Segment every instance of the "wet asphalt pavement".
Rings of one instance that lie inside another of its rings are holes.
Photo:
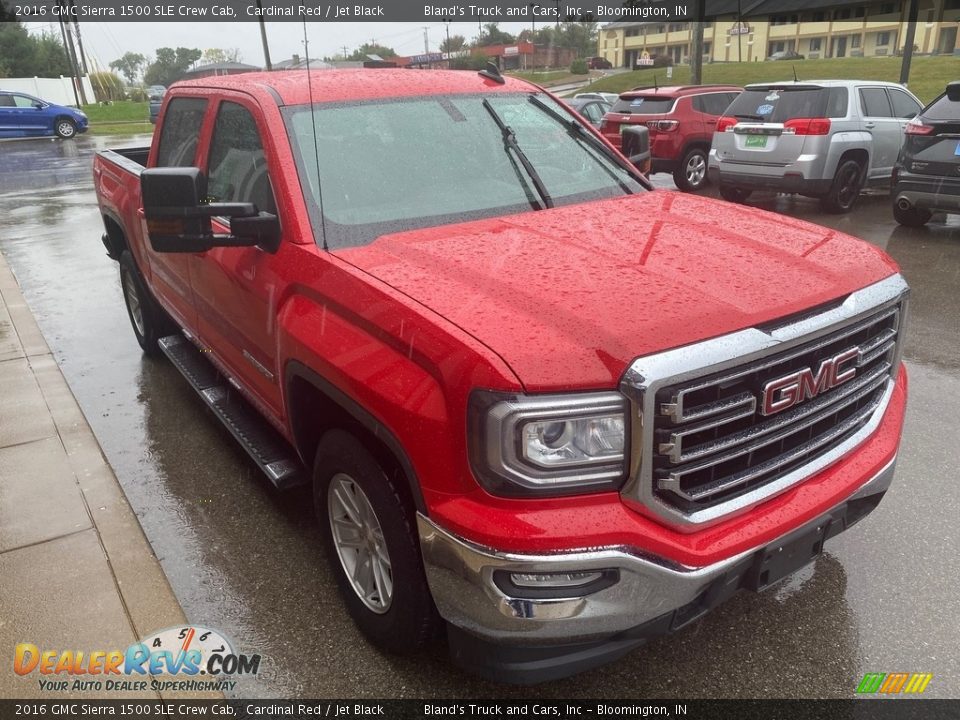
[[[105,256],[90,169],[94,149],[144,145],[149,137],[0,142],[0,249],[16,274],[47,341],[107,455],[190,621],[222,630],[241,651],[264,654],[260,677],[240,683],[237,694],[247,697],[618,698],[651,697],[849,697],[864,672],[933,672],[926,696],[960,698],[960,631],[958,511],[960,507],[960,218],[935,221],[919,231],[900,228],[893,222],[886,193],[866,195],[851,216],[821,216],[815,201],[762,195],[756,204],[859,235],[890,253],[900,264],[913,290],[907,349],[911,398],[895,484],[877,511],[851,531],[829,542],[816,564],[762,595],[743,593],[679,634],[654,642],[611,665],[561,682],[523,689],[495,685],[461,673],[449,663],[443,644],[410,659],[387,657],[370,648],[350,623],[323,555],[306,491],[278,495],[169,363],[142,357],[124,311],[116,265]],[[667,176],[658,176],[656,184],[673,187]]]

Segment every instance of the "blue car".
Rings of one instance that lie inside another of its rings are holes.
[[[88,128],[88,118],[83,112],[73,108],[52,104],[27,94],[0,90],[0,138],[56,135],[64,139],[73,137],[78,133],[86,132]]]

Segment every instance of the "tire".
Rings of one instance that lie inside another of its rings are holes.
[[[893,214],[895,219],[898,224],[908,227],[917,228],[924,226],[929,221],[932,216],[932,212],[930,211],[912,207],[908,209],[904,210],[898,207],[896,201],[893,202]]]
[[[69,139],[74,137],[77,131],[75,123],[67,118],[58,118],[55,123],[54,129],[57,136],[63,139]]]
[[[156,301],[145,284],[134,259],[129,250],[123,250],[120,259],[120,281],[129,318],[137,340],[146,356],[156,356],[161,353],[157,342],[160,338],[177,332],[177,327]]]
[[[862,165],[856,160],[849,159],[840,163],[836,171],[829,191],[820,200],[821,207],[824,211],[837,214],[850,212],[854,206],[858,198],[864,182],[864,171]]]
[[[673,173],[674,182],[679,189],[687,192],[699,190],[708,184],[707,169],[707,153],[703,148],[695,147],[685,153],[679,167]]]
[[[723,199],[730,202],[741,203],[745,202],[753,192],[750,190],[742,189],[726,185],[719,185],[719,193]]]
[[[431,597],[423,567],[413,510],[404,500],[396,484],[354,436],[341,430],[331,430],[324,435],[317,450],[313,482],[315,507],[324,537],[328,558],[342,597],[353,620],[362,633],[377,647],[395,654],[409,654],[420,649],[436,636],[442,624]]]

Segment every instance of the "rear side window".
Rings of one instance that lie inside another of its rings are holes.
[[[670,112],[674,104],[674,99],[665,97],[653,96],[638,96],[640,97],[620,98],[614,106],[612,111],[616,113],[627,114],[662,114]]]
[[[906,93],[902,91],[894,89],[888,89],[889,95],[893,110],[894,116],[900,118],[911,118],[918,114],[921,109],[917,102]]]
[[[823,117],[826,110],[828,94],[827,88],[804,88],[781,88],[747,89],[737,97],[726,111],[726,115],[734,116],[740,119],[776,123],[783,123],[791,119]]]
[[[849,98],[848,89],[845,87],[831,87],[829,92],[826,115],[829,118],[843,118],[847,116]]]
[[[253,202],[260,211],[276,213],[276,207],[267,171],[267,165],[260,135],[252,116],[247,109],[236,103],[226,101],[220,104],[213,132],[208,163],[208,193],[212,202]]]
[[[15,105],[14,101],[12,96],[6,95],[0,95],[0,107],[14,107]]]
[[[208,102],[207,100],[198,98],[177,98],[170,102],[163,122],[157,160],[157,167],[188,167],[195,166],[195,156],[199,141],[199,133]]]
[[[960,101],[951,101],[945,93],[929,105],[923,113],[923,116],[927,119],[935,121],[942,121],[947,120],[960,121]]]
[[[861,109],[864,116],[869,117],[893,117],[892,111],[888,100],[886,91],[882,88],[863,88],[859,90],[861,105]]]
[[[700,112],[713,116],[722,116],[731,102],[731,96],[727,93],[712,93],[693,97],[693,103],[694,109]]]

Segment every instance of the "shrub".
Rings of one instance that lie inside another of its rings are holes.
[[[575,59],[570,66],[570,70],[571,74],[584,75],[588,74],[588,69],[586,60],[582,59]]]

